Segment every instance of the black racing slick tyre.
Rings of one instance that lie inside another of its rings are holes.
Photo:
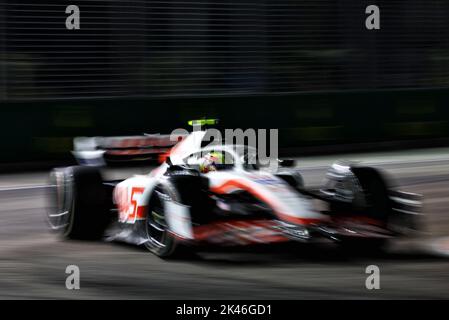
[[[352,170],[360,184],[365,196],[368,209],[367,214],[371,217],[387,223],[392,210],[391,203],[388,192],[388,182],[381,172],[374,168],[368,167],[354,167]]]
[[[149,207],[147,213],[147,217],[145,225],[145,229],[147,241],[145,243],[146,248],[153,253],[158,256],[165,259],[191,259],[196,257],[192,247],[187,246],[185,242],[180,243],[168,226],[165,202],[173,202],[179,205],[187,207],[192,221],[199,223],[204,223],[205,212],[210,213],[210,200],[203,191],[204,187],[204,181],[200,176],[181,175],[179,176],[174,176],[159,185],[152,194]]]
[[[365,199],[365,203],[364,214],[368,217],[377,220],[386,226],[392,211],[391,204],[388,193],[389,186],[385,176],[381,172],[374,168],[368,167],[354,167],[352,170],[358,181],[363,191]],[[380,254],[388,248],[389,242],[389,238],[361,238],[359,239],[349,238],[347,239],[341,239],[342,249],[347,252],[361,254]]]
[[[178,245],[175,238],[169,231],[164,201],[170,199],[170,195],[160,187],[153,192],[148,209],[145,224],[145,232],[147,240],[145,243],[145,247],[152,253],[161,258],[171,258],[176,257]]]
[[[63,237],[71,239],[87,239],[92,240],[101,238],[108,222],[108,209],[109,211],[107,192],[103,185],[103,179],[98,169],[93,167],[74,166],[66,168],[53,170],[50,175],[51,190],[50,195],[50,207],[47,214],[48,221],[51,228],[61,234]]]

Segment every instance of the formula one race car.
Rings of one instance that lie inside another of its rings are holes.
[[[323,187],[316,189],[305,188],[300,172],[288,160],[273,174],[260,169],[250,147],[237,145],[218,145],[201,147],[205,131],[196,131],[187,136],[172,149],[166,161],[147,175],[136,175],[122,181],[103,181],[99,168],[90,166],[76,166],[53,170],[51,174],[53,189],[51,202],[52,207],[48,214],[49,225],[67,238],[86,239],[99,239],[105,237],[142,245],[159,257],[171,257],[184,250],[205,244],[211,245],[244,245],[293,241],[310,242],[316,239],[325,239],[345,245],[363,245],[365,249],[382,246],[388,239],[408,234],[416,229],[421,203],[419,196],[394,190],[388,186],[384,174],[374,168],[357,165],[335,164],[328,170]]]

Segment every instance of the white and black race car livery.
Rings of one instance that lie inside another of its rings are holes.
[[[418,195],[401,192],[389,187],[385,174],[374,168],[357,165],[334,164],[328,171],[323,188],[309,189],[304,186],[300,172],[292,167],[281,167],[277,172],[268,172],[261,169],[251,156],[249,147],[235,145],[201,146],[206,131],[196,131],[186,137],[172,148],[166,161],[147,174],[133,176],[121,181],[104,181],[99,168],[91,166],[77,166],[54,169],[51,174],[53,189],[48,219],[50,226],[68,238],[98,238],[107,237],[143,245],[159,257],[170,257],[187,248],[191,249],[203,245],[245,245],[293,241],[310,242],[316,239],[327,239],[343,244],[368,244],[382,245],[389,239],[407,234],[417,229],[421,201]],[[201,157],[210,152],[218,153],[231,160],[209,172],[203,172],[199,169]]]

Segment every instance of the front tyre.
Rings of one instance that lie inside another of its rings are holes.
[[[177,245],[176,240],[169,231],[166,215],[164,203],[165,200],[171,200],[168,194],[163,192],[161,187],[154,191],[150,201],[150,203],[145,223],[145,233],[147,240],[145,243],[145,247],[154,254],[162,258],[167,258],[175,256]]]

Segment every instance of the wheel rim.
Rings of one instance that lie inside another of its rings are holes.
[[[164,208],[163,199],[167,198],[169,197],[160,192],[156,191],[154,195],[150,209],[148,212],[146,222],[146,229],[148,241],[151,247],[155,249],[163,249],[167,246],[168,236],[167,230],[168,228],[167,223],[165,217],[165,212]]]

